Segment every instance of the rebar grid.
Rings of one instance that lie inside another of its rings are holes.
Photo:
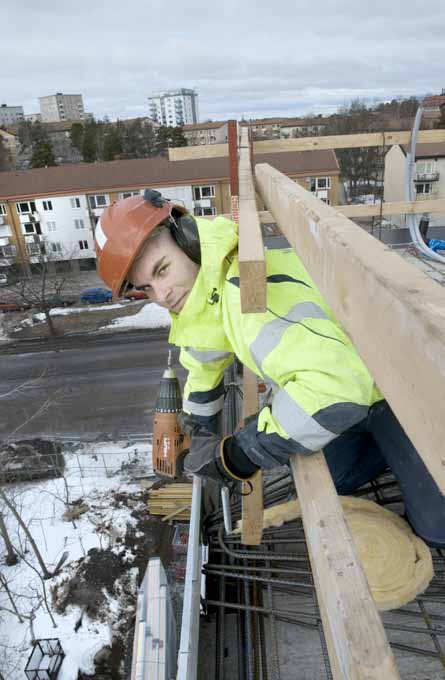
[[[209,560],[204,569],[208,583],[224,582],[226,597],[209,598],[206,605],[217,612],[236,613],[240,638],[238,647],[246,656],[245,668],[238,663],[238,680],[284,680],[288,677],[298,678],[298,668],[293,668],[293,675],[282,675],[286,660],[280,638],[285,625],[313,631],[318,641],[324,676],[328,680],[332,678],[326,644],[301,519],[277,528],[265,529],[260,547],[248,549],[241,545],[239,535],[224,536],[221,512],[217,510],[207,517],[206,525],[210,548]],[[441,550],[433,550],[435,576],[427,591],[403,608],[381,614],[389,641],[398,659],[409,656],[428,658],[434,665],[415,678],[428,679],[432,672],[443,672],[445,667],[445,558]],[[388,474],[363,488],[356,494],[400,512],[402,505],[398,487],[392,475]],[[265,507],[288,500],[296,495],[290,474],[284,473],[265,482]],[[232,505],[234,519],[240,515],[240,500],[234,497]],[[218,680],[223,680],[224,675],[217,675]]]

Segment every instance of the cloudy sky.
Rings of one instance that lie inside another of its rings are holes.
[[[322,0],[225,0],[219,3],[200,0],[171,0],[165,3],[146,0],[5,0],[2,4],[1,71],[1,102],[10,105],[24,105],[25,114],[38,112],[38,97],[58,92],[83,94],[85,109],[101,119],[105,114],[112,119],[148,115],[147,96],[154,91],[191,86],[198,91],[200,120],[332,112],[353,98],[386,99],[399,95],[440,93],[445,84],[445,0]]]

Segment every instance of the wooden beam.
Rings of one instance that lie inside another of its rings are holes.
[[[203,158],[227,157],[229,154],[227,142],[220,144],[201,145],[182,147],[171,147],[168,149],[169,161],[193,160]]]
[[[320,150],[348,148],[359,148],[379,146],[391,146],[401,144],[409,144],[411,136],[411,131],[399,131],[395,132],[382,132],[313,137],[308,137],[285,140],[258,141],[254,143],[254,154],[274,153],[282,151],[297,151]],[[423,130],[418,133],[417,144],[445,142],[445,130]]]
[[[336,316],[349,335],[441,491],[445,494],[445,421],[443,417],[443,398],[445,382],[445,297],[443,288],[393,251],[360,229],[351,221],[267,164],[258,164],[256,168],[257,185],[264,201],[282,232],[298,254]]]
[[[403,201],[383,203],[381,212],[383,216],[389,215],[410,214],[437,213],[445,213],[445,199],[436,199],[434,200],[417,200],[413,202],[407,202]],[[365,205],[361,204],[355,205],[338,205],[333,207],[344,215],[350,218],[357,217],[376,216],[380,215],[380,202],[375,204]]]
[[[362,204],[352,205],[337,205],[331,206],[336,210],[349,218],[378,216],[382,212],[382,216],[405,214],[428,214],[445,213],[445,199],[436,199],[432,200],[419,200],[411,202],[407,202],[403,201],[383,203],[382,208],[380,212],[380,203],[366,205]],[[259,215],[260,223],[274,223],[275,219],[269,211],[259,211]],[[214,219],[221,216],[230,219],[230,214],[209,216],[207,219]]]
[[[258,545],[261,543],[263,526],[263,484],[262,471],[258,470],[250,481],[250,484],[243,482],[243,494],[249,494],[242,496],[242,525],[241,542],[246,545]],[[259,408],[258,399],[258,383],[257,376],[244,365],[243,394],[243,419],[258,412]]]
[[[346,148],[360,148],[378,146],[391,146],[399,144],[410,144],[411,131],[399,131],[387,132],[363,133],[358,134],[312,137],[305,137],[293,139],[260,141],[254,142],[253,147],[254,154],[263,154],[280,152],[318,150]],[[201,158],[211,158],[228,156],[228,144],[214,144],[183,147],[177,147],[169,149],[169,160],[189,160]],[[445,142],[445,130],[441,129],[433,130],[419,130],[417,144]]]
[[[247,128],[242,128],[239,164],[239,263],[240,277],[241,309],[243,313],[260,313],[266,311],[266,267],[261,228],[256,203],[254,182],[252,172],[250,157],[250,152]]]
[[[305,533],[323,626],[334,680],[391,680],[400,677],[379,615],[374,602],[338,497],[322,451],[309,456],[296,454],[291,457],[291,467],[301,508]]]

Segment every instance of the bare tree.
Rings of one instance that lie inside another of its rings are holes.
[[[44,561],[40,551],[31,533],[12,499],[9,499],[4,490],[0,488],[0,498],[12,514],[25,534],[28,540],[39,563],[44,579],[50,579],[60,571],[59,565],[53,572],[49,571]]]
[[[33,308],[44,314],[50,339],[54,339],[59,333],[54,324],[51,314],[51,309],[57,306],[73,303],[76,298],[66,292],[71,279],[70,272],[70,264],[77,253],[58,250],[59,244],[43,239],[38,231],[34,233],[34,242],[28,245],[30,257],[35,261],[31,263],[31,271],[24,271],[20,274],[16,283],[11,287],[16,298],[25,305]],[[35,225],[36,230],[41,227]]]
[[[3,513],[0,510],[0,533],[4,541],[7,553],[5,562],[8,566],[12,566],[18,563],[18,558],[16,553],[13,547],[4,519]]]
[[[352,199],[356,197],[364,187],[370,193],[375,193],[377,184],[380,177],[384,155],[386,148],[372,147],[365,148],[336,150],[336,154],[339,161],[342,179],[348,182],[349,188],[349,194]],[[381,124],[375,113],[361,100],[355,100],[347,107],[341,107],[338,112],[329,119],[326,133],[333,135],[372,132],[381,130]]]

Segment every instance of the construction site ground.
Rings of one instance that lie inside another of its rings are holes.
[[[211,532],[209,562],[206,566],[208,602],[226,602],[225,606],[208,604],[210,616],[202,618],[199,660],[199,680],[247,677],[268,678],[272,680],[331,680],[332,677],[301,520],[297,520],[264,532],[262,545],[244,547],[237,538]],[[399,609],[380,613],[393,649],[402,680],[439,680],[445,677],[445,556],[439,551],[432,549],[435,577],[426,591]],[[360,496],[381,502],[388,508],[403,515],[398,487],[390,474]],[[266,476],[265,503],[271,502],[271,494],[280,495],[280,502],[287,500],[294,494],[295,487],[284,467]],[[253,609],[250,622],[250,652],[247,644],[246,620],[239,618],[246,606]],[[221,539],[231,554],[221,555]],[[259,584],[257,590],[246,590],[256,579]],[[240,631],[244,637],[244,645],[240,646]],[[276,478],[276,487],[270,481]]]
[[[31,629],[27,619],[20,623],[14,613],[5,611],[5,591],[0,598],[2,652],[0,656],[0,673],[9,680],[18,680],[24,676],[23,670],[30,652],[32,638],[59,638],[65,655],[58,680],[123,680],[128,677],[131,665],[134,618],[137,592],[150,556],[160,556],[169,576],[174,602],[180,602],[183,584],[175,579],[175,556],[172,550],[174,528],[147,511],[147,490],[140,487],[139,477],[151,474],[151,446],[148,441],[94,442],[64,441],[56,444],[60,452],[57,463],[60,474],[34,477],[28,465],[17,481],[11,481],[3,487],[9,498],[14,500],[29,528],[46,564],[52,568],[64,550],[69,554],[59,574],[45,581],[48,603],[54,623],[41,600],[42,584],[32,567],[39,569],[33,550],[27,550],[25,558],[10,566],[2,565],[2,574],[13,592],[20,613],[25,617],[33,613],[34,618]],[[33,453],[33,461],[47,453],[53,442],[49,440],[29,440],[15,442],[16,457],[25,460]],[[22,545],[24,537],[10,512],[4,516],[15,545]]]

